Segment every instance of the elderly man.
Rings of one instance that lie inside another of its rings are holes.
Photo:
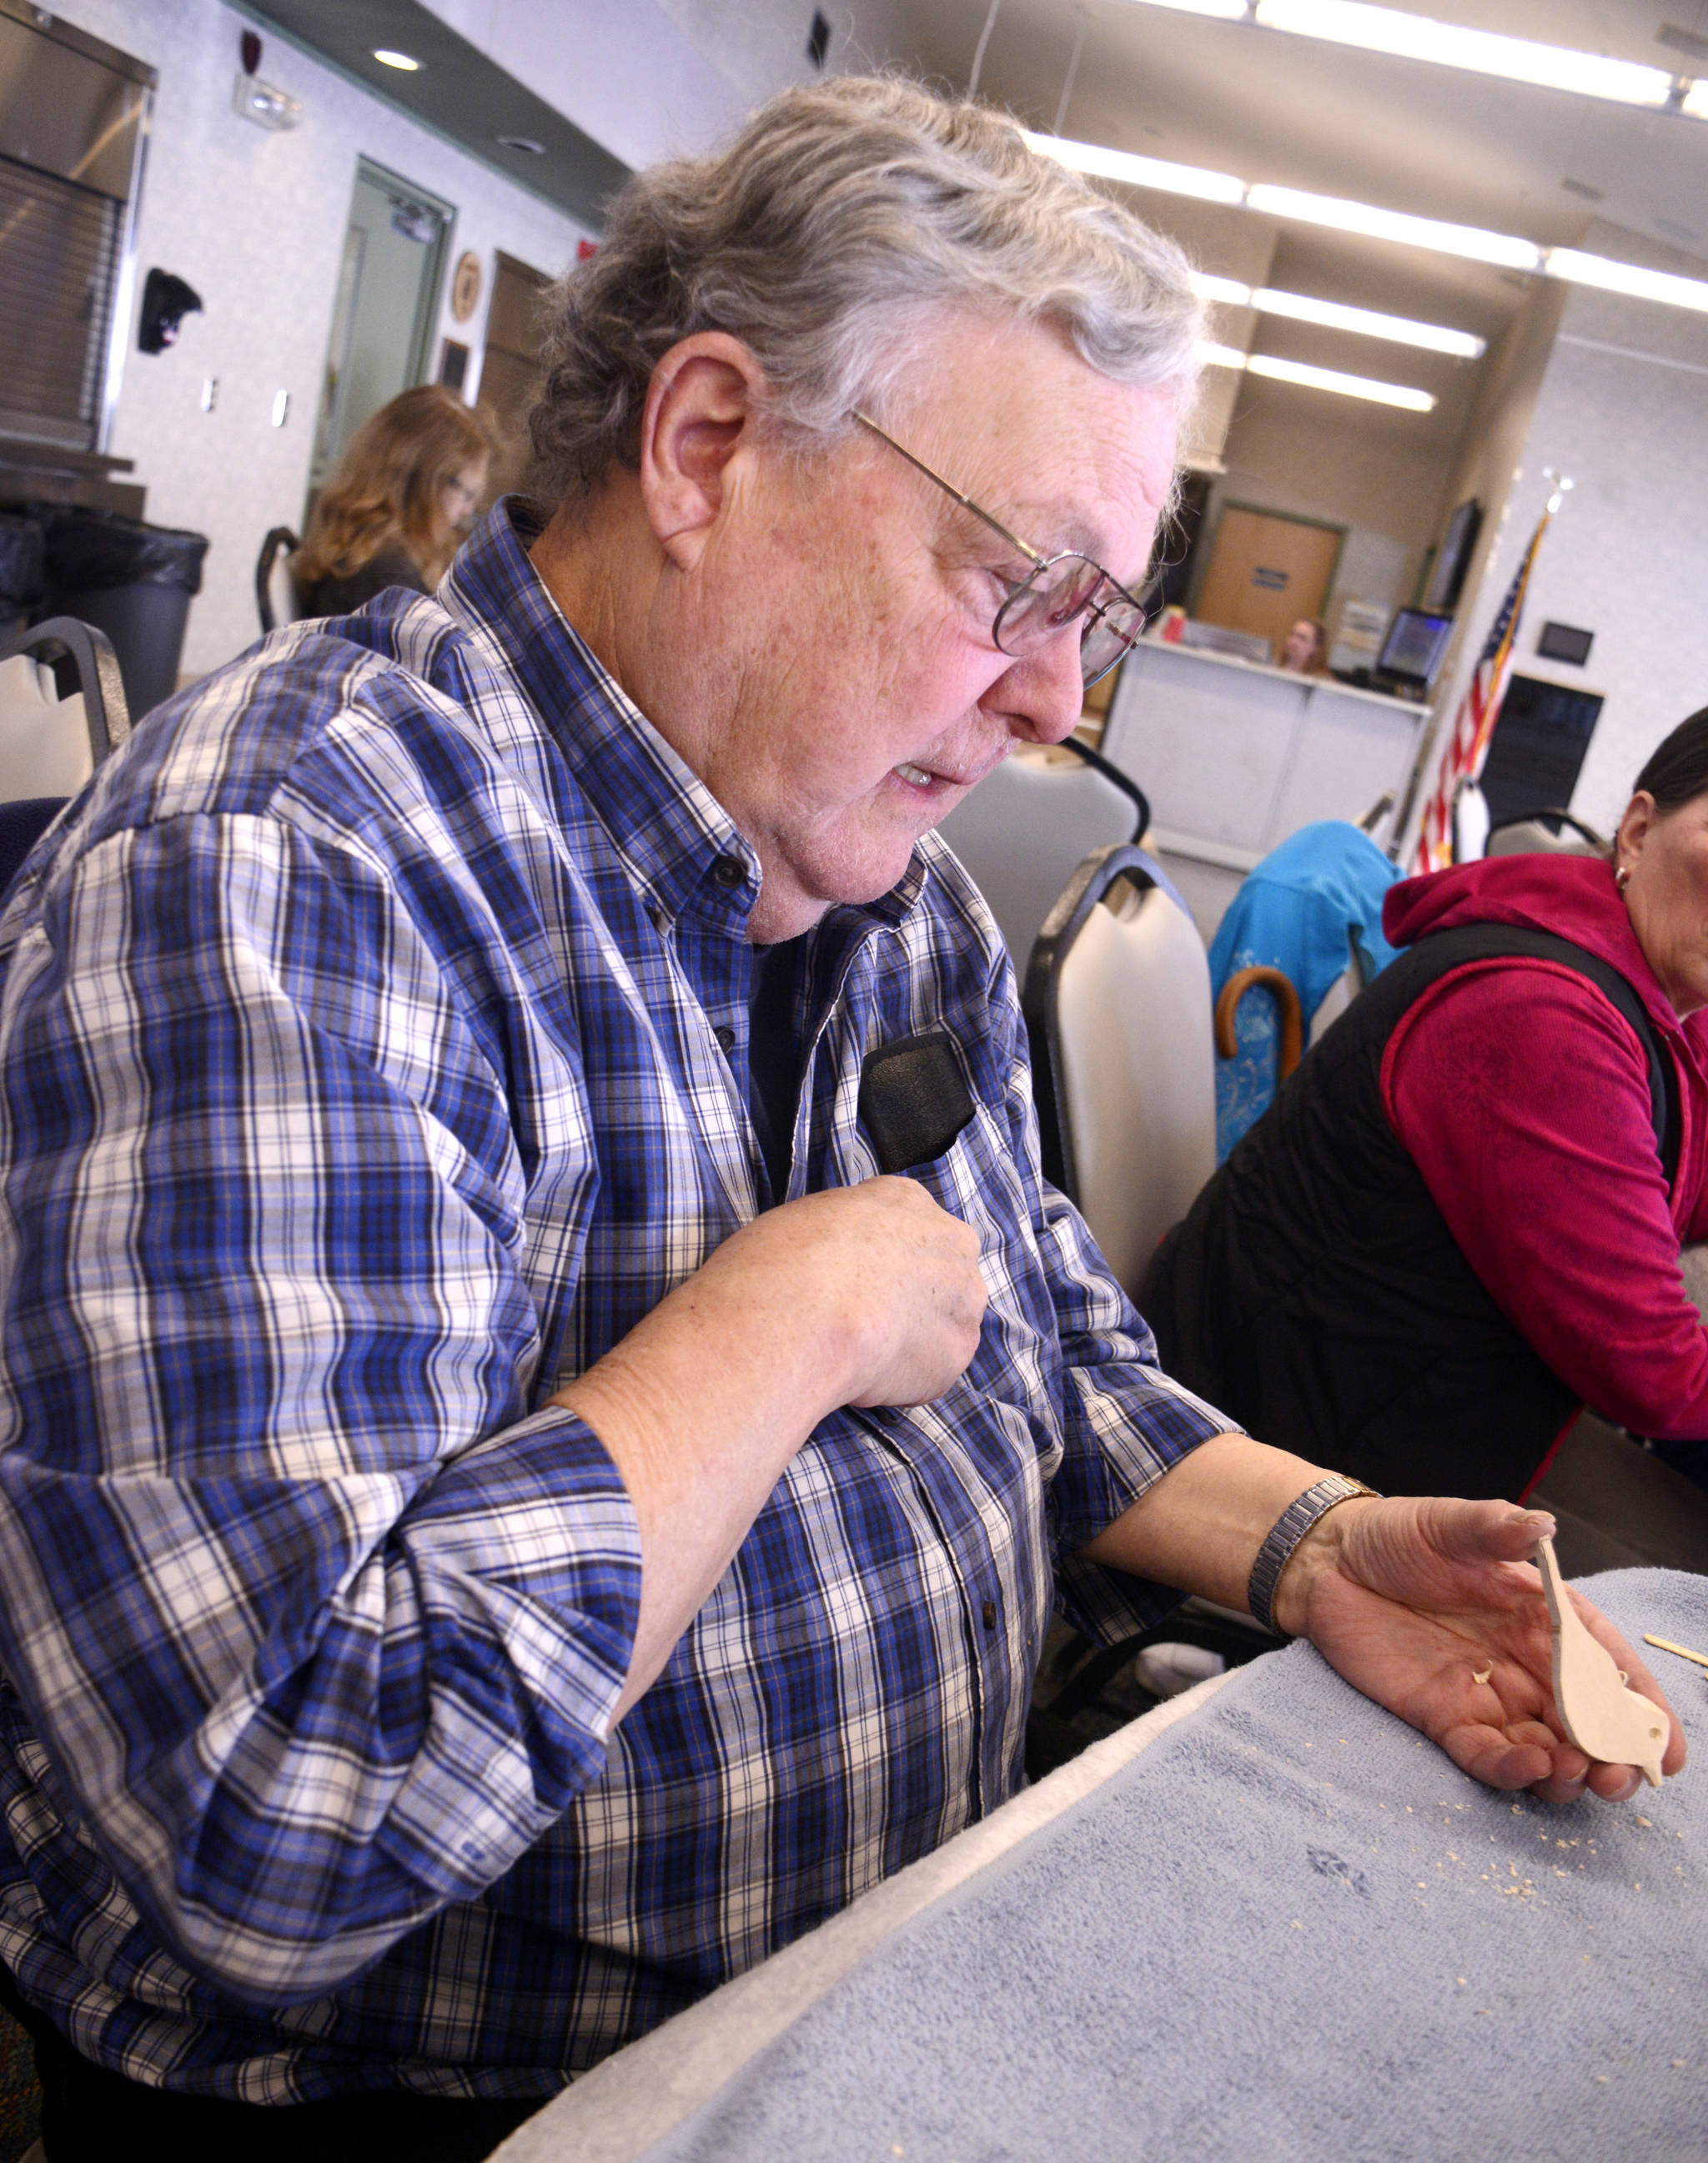
[[[1582,1759],[1551,1728],[1545,1624],[1525,1556],[1547,1521],[1502,1505],[1374,1500],[1245,1437],[1169,1382],[1075,1213],[1041,1182],[1012,977],[985,910],[931,827],[1011,746],[1067,734],[1086,678],[1123,651],[1171,468],[1197,318],[1179,256],[984,113],[870,81],[789,94],[719,158],[641,175],[615,205],[603,251],[563,288],[535,437],[551,517],[502,505],[440,591],[276,637],[150,720],[35,856],[3,926],[4,1438],[0,1459],[0,1951],[47,2068],[52,2163],[159,2132],[177,2154],[348,2153],[400,2133],[426,2155],[473,2155],[575,2071],[807,1928],[1015,1791],[1031,1682],[1053,1602],[1104,1634],[1155,1619],[1183,1588],[1261,1607],[1496,1785],[1622,1796],[1636,1774]],[[871,1055],[932,1035],[947,1123],[910,1177],[875,1177]]]

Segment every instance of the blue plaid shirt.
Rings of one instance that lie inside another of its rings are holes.
[[[1042,1182],[1013,978],[983,903],[934,838],[881,901],[832,911],[809,938],[797,999],[804,1062],[790,1195],[873,1175],[855,1105],[862,1057],[897,1034],[942,1027],[958,1044],[977,1117],[922,1183],[980,1233],[990,1306],[972,1366],[943,1399],[916,1411],[841,1411],[814,1431],[651,1691],[614,1731],[637,1612],[640,1557],[630,1504],[595,1434],[547,1401],[772,1197],[744,1098],[756,860],[720,807],[593,662],[531,572],[523,532],[501,508],[433,600],[390,594],[363,615],[285,631],[149,720],[36,850],[0,924],[0,1957],[84,2055],[145,2082],[268,2103],[394,2083],[448,2095],[539,2096],[805,1930],[1015,1792],[1031,1682],[1055,1599],[1099,1633],[1142,1626],[1172,1604],[1162,1590],[1067,1560],[1220,1421],[1154,1371],[1152,1343],[1071,1208]]]

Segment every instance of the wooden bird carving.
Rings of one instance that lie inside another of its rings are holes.
[[[1661,1785],[1661,1761],[1669,1727],[1661,1708],[1628,1688],[1611,1653],[1590,1633],[1570,1602],[1549,1537],[1539,1540],[1537,1558],[1550,1618],[1554,1694],[1561,1726],[1570,1741],[1592,1758],[1610,1763],[1637,1765],[1652,1787]]]

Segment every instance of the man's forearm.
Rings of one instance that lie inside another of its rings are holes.
[[[1272,1526],[1295,1499],[1326,1474],[1325,1468],[1237,1433],[1225,1433],[1201,1444],[1148,1490],[1082,1552],[1085,1558],[1198,1595],[1237,1610],[1247,1608],[1246,1587],[1258,1550]],[[1365,1506],[1355,1500],[1330,1511],[1305,1536],[1283,1571],[1272,1606],[1277,1626],[1292,1632],[1302,1629],[1308,1580],[1337,1549],[1346,1512]]]
[[[843,1404],[919,1403],[939,1396],[973,1357],[985,1301],[976,1233],[939,1207],[916,1182],[891,1177],[821,1193],[768,1212],[734,1235],[621,1341],[555,1399],[587,1422],[617,1465],[638,1516],[642,1553],[642,1597],[632,1663],[617,1715],[619,1719],[652,1681],[729,1563],[783,1470],[818,1421]]]
[[[642,1556],[642,1595],[632,1663],[616,1715],[619,1720],[648,1687],[729,1563],[781,1473],[831,1403],[824,1402],[823,1375],[837,1366],[820,1338],[807,1346],[802,1332],[760,1313],[750,1314],[744,1327],[697,1280],[692,1279],[584,1375],[560,1391],[555,1400],[586,1420],[607,1449],[623,1479],[639,1521]]]

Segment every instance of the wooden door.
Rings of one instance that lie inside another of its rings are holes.
[[[1195,614],[1202,621],[1267,638],[1277,657],[1292,624],[1302,617],[1321,617],[1344,538],[1344,529],[1288,518],[1229,505],[1222,511]]]

